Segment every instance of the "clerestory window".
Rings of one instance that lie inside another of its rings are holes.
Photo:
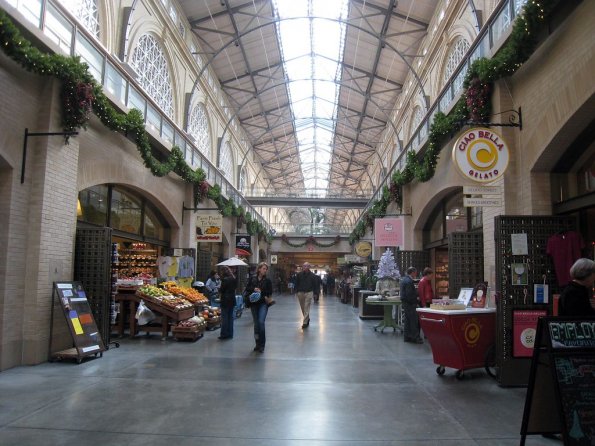
[[[139,76],[138,81],[143,88],[169,118],[173,118],[173,96],[169,71],[168,64],[163,52],[159,44],[155,38],[149,34],[145,34],[140,38],[132,56],[131,65]]]

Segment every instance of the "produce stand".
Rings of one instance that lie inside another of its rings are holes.
[[[470,308],[459,310],[442,310],[427,308],[418,308],[417,311],[419,316],[421,328],[428,339],[432,350],[434,363],[438,365],[436,371],[437,375],[443,375],[446,367],[457,369],[456,378],[462,380],[464,370],[483,367],[485,366],[487,351],[495,342],[496,308]]]
[[[373,328],[376,332],[379,328],[382,333],[385,328],[393,328],[393,332],[398,330],[403,334],[403,327],[399,322],[401,319],[401,300],[397,297],[389,297],[384,300],[375,300],[369,297],[365,300],[367,305],[383,307],[383,320]],[[397,314],[396,322],[393,318],[393,307],[397,308]]]

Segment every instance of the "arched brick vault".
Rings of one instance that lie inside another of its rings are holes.
[[[191,200],[191,187],[175,174],[170,174],[162,178],[157,178],[143,164],[137,149],[129,140],[115,132],[108,134],[97,132],[94,122],[88,129],[77,137],[75,143],[79,143],[79,158],[78,162],[79,170],[77,181],[78,191],[100,184],[122,184],[135,190],[152,202],[163,216],[169,226],[173,229],[181,228],[182,208],[182,202]],[[111,148],[120,146],[119,156],[115,157]]]
[[[451,197],[456,192],[462,192],[462,187],[459,185],[452,185],[435,192],[433,196],[429,197],[429,199],[416,217],[417,217],[413,222],[413,230],[417,232],[421,235],[428,221],[432,216],[437,206],[444,200]],[[420,246],[416,248],[423,248]]]

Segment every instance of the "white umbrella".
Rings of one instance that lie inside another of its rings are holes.
[[[248,266],[248,264],[247,264],[238,258],[237,257],[233,257],[228,259],[217,264],[217,266]]]

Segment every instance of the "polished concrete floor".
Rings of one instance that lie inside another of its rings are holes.
[[[235,338],[227,341],[218,340],[218,330],[206,332],[203,338],[194,343],[177,342],[172,339],[163,341],[157,335],[122,338],[120,348],[112,348],[100,358],[87,360],[80,365],[67,361],[11,369],[0,373],[0,445],[67,445],[71,446],[100,445],[212,445],[217,446],[296,445],[409,445],[471,446],[518,445],[525,393],[521,388],[502,388],[481,369],[467,371],[464,380],[458,381],[450,368],[443,377],[436,374],[429,345],[406,344],[399,333],[374,331],[375,321],[361,321],[351,306],[340,303],[336,297],[327,297],[313,305],[311,326],[302,331],[298,304],[295,296],[281,295],[269,312],[267,323],[267,344],[265,353],[253,352],[251,314],[247,312],[235,322]],[[527,445],[556,445],[560,442],[529,435]]]

